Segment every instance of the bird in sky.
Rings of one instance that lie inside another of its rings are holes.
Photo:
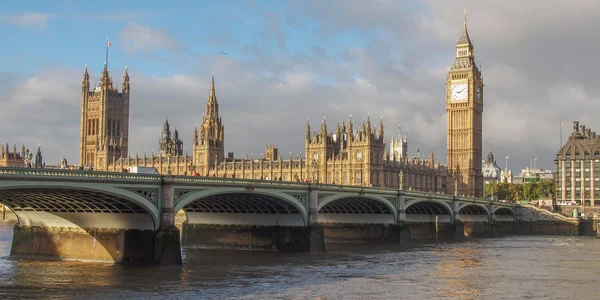
[[[229,53],[227,52],[221,51],[222,56],[223,55],[227,55]]]

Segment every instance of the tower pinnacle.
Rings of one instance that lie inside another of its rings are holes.
[[[467,25],[467,14],[466,9],[465,7],[463,18],[464,18],[463,29],[462,33],[457,43],[457,46],[466,45],[467,45],[470,47],[472,47],[471,41],[468,34]]]

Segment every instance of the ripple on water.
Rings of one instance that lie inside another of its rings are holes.
[[[12,236],[12,226],[0,226],[0,298],[45,298],[54,297],[96,299],[133,299],[166,298],[193,299],[203,298],[276,299],[410,299],[522,299],[526,298],[569,299],[575,292],[580,299],[595,298],[600,289],[596,287],[596,279],[600,272],[600,240],[574,237],[508,237],[449,244],[425,245],[416,247],[347,245],[330,248],[327,254],[252,252],[183,248],[184,267],[125,267],[120,265],[55,261],[15,260],[8,258]]]

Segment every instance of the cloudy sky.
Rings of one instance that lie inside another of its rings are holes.
[[[167,5],[142,1],[102,1],[103,5],[86,1],[40,1],[3,5],[0,15],[0,33],[4,38],[0,53],[0,134],[2,142],[42,146],[46,163],[55,163],[63,157],[76,164],[78,157],[81,76],[87,63],[96,85],[104,62],[106,37],[111,41],[109,67],[115,82],[120,84],[126,65],[131,78],[130,154],[157,151],[161,126],[167,116],[184,137],[184,147],[190,150],[193,126],[201,121],[208,93],[211,72],[215,70],[217,94],[226,133],[226,151],[260,156],[266,143],[278,143],[285,157],[303,152],[306,118],[316,127],[325,116],[330,127],[352,115],[356,123],[369,115],[376,124],[381,116],[386,127],[386,139],[396,134],[399,125],[408,137],[410,152],[428,153],[431,147],[442,164],[446,161],[445,81],[447,69],[453,62],[456,42],[461,32],[464,7],[468,10],[469,33],[474,43],[476,59],[484,74],[485,92],[483,122],[484,158],[491,147],[500,167],[504,168],[506,155],[511,157],[509,168],[519,172],[536,156],[538,167],[551,168],[560,142],[560,120],[565,120],[564,141],[570,133],[572,121],[577,120],[600,132],[600,120],[593,117],[599,106],[600,86],[595,72],[600,66],[598,37],[600,0],[561,1],[555,0],[502,1],[482,0],[380,0],[367,2],[359,0],[235,1],[172,1]]]

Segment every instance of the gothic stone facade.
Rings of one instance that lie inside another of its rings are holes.
[[[7,142],[5,146],[0,148],[0,167],[30,167],[39,168],[43,167],[43,159],[40,147],[38,147],[35,157],[32,151],[31,151],[23,145],[20,152],[17,151],[16,143],[13,147],[12,153]]]
[[[86,141],[93,142],[94,147],[84,148],[90,152],[84,155],[93,159],[95,170],[121,172],[131,166],[153,167],[161,174],[189,175],[228,177],[269,180],[296,181],[307,181],[324,183],[369,186],[380,186],[421,190],[436,192],[446,192],[446,167],[434,163],[433,152],[428,160],[413,158],[389,157],[384,140],[383,124],[380,122],[378,132],[371,125],[370,119],[365,120],[356,131],[352,120],[336,127],[335,131],[327,132],[327,123],[323,122],[318,132],[311,133],[309,123],[306,128],[306,157],[284,159],[279,155],[277,145],[267,145],[264,156],[258,159],[250,158],[237,158],[233,155],[225,156],[224,147],[224,127],[220,115],[213,76],[205,113],[199,127],[193,130],[193,153],[189,155],[181,151],[182,142],[174,133],[170,133],[170,125],[166,121],[160,143],[161,151],[159,155],[123,156],[126,152],[126,132],[120,132],[119,139],[114,139],[114,135],[107,134],[103,136],[105,142],[100,142],[100,131],[90,130],[91,137],[85,137],[89,129],[82,129]],[[94,110],[98,115],[84,114],[82,127],[87,126],[87,120],[106,115]],[[128,117],[123,116],[120,120],[125,127]],[[94,121],[93,126],[101,127],[102,121]],[[84,108],[92,106],[83,101]],[[83,82],[88,76],[86,71]],[[129,96],[127,88],[127,101]]]
[[[372,127],[369,118],[355,129],[352,120],[329,131],[324,119],[318,131],[311,132],[310,124],[306,125],[305,148],[305,157],[283,159],[275,146],[268,146],[264,155],[257,159],[246,157],[225,156],[224,148],[225,136],[224,126],[220,117],[213,76],[205,112],[200,126],[193,131],[193,154],[182,153],[172,146],[158,155],[128,156],[127,147],[129,100],[129,78],[126,71],[121,94],[114,89],[106,67],[102,74],[100,86],[90,93],[86,67],[83,84],[81,127],[81,162],[98,170],[120,171],[131,166],[155,167],[161,174],[188,175],[229,177],[270,180],[301,181],[368,186],[379,186],[445,192],[469,196],[481,197],[483,193],[482,158],[482,136],[483,82],[481,73],[475,63],[472,44],[467,32],[466,15],[462,34],[457,44],[455,61],[448,74],[446,85],[446,105],[448,118],[447,147],[448,167],[434,163],[433,152],[428,160],[404,157],[395,153],[400,152],[396,144],[388,155],[384,141],[383,123],[379,124],[378,130]]]
[[[107,170],[111,164],[119,158],[128,156],[129,109],[130,82],[127,67],[124,74],[121,93],[114,86],[105,62],[99,86],[91,90],[87,65],[84,73],[82,83],[82,95],[80,133],[80,165],[92,167],[98,170]]]

